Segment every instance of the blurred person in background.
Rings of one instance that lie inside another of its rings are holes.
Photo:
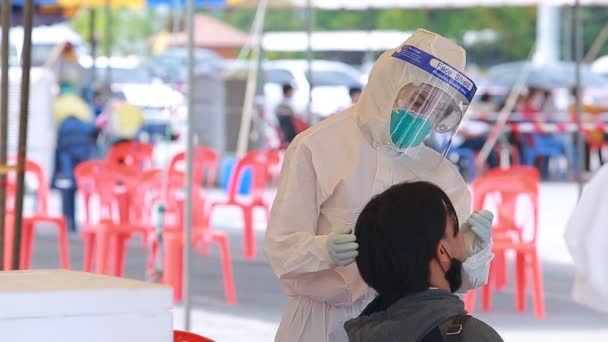
[[[480,96],[479,101],[475,102],[469,109],[469,113],[464,119],[457,133],[453,138],[452,145],[455,147],[470,149],[476,152],[480,152],[486,142],[491,129],[491,125],[481,119],[477,119],[479,116],[490,115],[494,114],[497,110],[494,105],[493,99],[492,95],[486,92]],[[486,165],[491,169],[498,166],[498,160],[496,151],[492,149],[487,158]]]
[[[542,120],[542,107],[544,92],[542,89],[536,88],[531,87],[526,94],[522,96],[521,100],[518,104],[517,108],[522,120],[529,122],[536,122]]]
[[[551,98],[546,97],[547,94],[545,90],[537,88],[530,88],[527,95],[523,97],[523,101],[518,106],[518,110],[524,122],[544,123],[551,115],[545,112],[543,107],[546,103],[549,107]],[[566,149],[562,137],[558,134],[554,133],[537,132],[516,134],[514,135],[519,136],[519,143],[520,151],[523,153],[525,149],[529,149],[539,145],[549,148],[560,150],[567,156]],[[542,156],[539,168],[544,179],[549,178],[549,157]]]
[[[362,90],[362,88],[360,87],[350,87],[349,90],[349,95],[351,99],[351,104],[353,105],[357,103],[361,94]]]
[[[93,93],[93,112],[96,118],[100,116],[106,109],[106,108],[110,102],[112,94],[110,87],[106,84],[97,87],[96,88]]]
[[[294,90],[292,85],[287,84],[282,85],[283,98],[275,110],[275,112],[282,134],[283,139],[285,144],[289,145],[295,137],[297,133],[294,120],[295,120],[295,114],[292,103],[291,103]]]
[[[395,185],[371,200],[362,211],[357,220],[355,231],[359,245],[359,253],[356,262],[363,280],[377,292],[377,296],[365,309],[360,316],[344,323],[350,342],[440,342],[449,341],[474,342],[478,341],[503,342],[495,330],[481,321],[466,314],[463,301],[454,294],[462,285],[462,264],[466,259],[465,243],[456,212],[449,197],[436,185],[426,182],[413,182]],[[483,215],[492,215],[489,211]]]
[[[85,70],[79,63],[73,44],[70,42],[65,42],[65,43],[58,45],[49,58],[46,65],[54,70],[56,79],[58,85],[62,85],[69,84],[72,88],[73,92],[78,95],[82,95],[83,79],[85,75]]]
[[[343,327],[346,321],[358,316],[374,297],[374,292],[362,279],[354,262],[358,252],[357,238],[352,232],[359,212],[371,198],[395,184],[411,180],[424,180],[436,183],[448,194],[456,207],[465,241],[467,258],[463,264],[463,283],[460,292],[486,284],[491,260],[491,228],[493,219],[478,212],[471,213],[471,194],[457,168],[440,153],[423,144],[433,131],[453,136],[477,89],[473,81],[465,75],[466,53],[464,49],[448,39],[429,31],[419,29],[401,45],[383,53],[373,66],[368,83],[355,105],[324,120],[296,137],[286,151],[277,193],[271,210],[263,251],[290,300],[284,312],[275,340],[279,342],[345,342],[349,340]],[[466,86],[457,86],[460,81]],[[418,236],[411,236],[413,242]]]
[[[590,177],[591,165],[591,152],[590,154],[591,145],[601,146],[606,141],[608,141],[608,134],[602,130],[599,129],[595,130],[582,130],[585,138],[584,144],[585,152],[584,159],[585,157],[584,171],[587,171],[586,177]],[[606,121],[605,119],[600,118],[606,113],[608,113],[608,109],[607,107],[591,103],[590,99],[583,97],[582,114],[583,112],[582,121],[583,123],[590,122],[592,123]],[[576,88],[572,88],[570,92],[570,101],[569,110],[571,114],[571,118],[572,122],[577,122],[576,113]],[[598,148],[598,155],[600,166],[604,164],[601,148]]]
[[[52,187],[61,191],[62,209],[67,221],[68,229],[72,232],[76,231],[75,213],[76,185],[74,174],[74,169],[79,163],[99,157],[96,141],[99,130],[94,121],[93,113],[87,103],[78,96],[70,83],[61,83],[60,88],[60,94],[55,101],[53,110],[57,127],[57,140],[54,167],[52,179]]]
[[[145,118],[143,111],[140,107],[130,104],[125,101],[117,99],[113,101],[109,108],[103,113],[102,121],[106,122],[104,128],[104,134],[110,146],[123,142],[125,142],[137,140],[138,135],[144,126]]]
[[[362,88],[358,86],[353,86],[348,88],[350,89],[348,90],[350,99],[351,99],[351,103],[348,105],[341,105],[336,107],[335,112],[336,113],[343,111],[356,104],[359,99],[360,96],[362,91]]]

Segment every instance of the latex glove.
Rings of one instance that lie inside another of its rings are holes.
[[[346,266],[354,262],[356,257],[358,256],[358,244],[356,241],[356,236],[353,234],[334,233],[329,234],[327,241],[327,250],[330,258],[337,266]]]
[[[467,251],[469,257],[477,254],[491,245],[491,239],[492,225],[494,217],[493,213],[487,210],[480,210],[472,213],[465,223],[460,227],[463,234]]]

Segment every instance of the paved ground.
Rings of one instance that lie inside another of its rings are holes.
[[[530,309],[527,314],[518,314],[514,308],[513,293],[511,285],[503,292],[495,294],[493,308],[489,313],[476,312],[477,316],[494,326],[507,341],[537,341],[541,338],[548,341],[569,341],[587,338],[593,341],[608,341],[608,316],[595,313],[574,303],[569,296],[574,270],[563,241],[564,225],[576,201],[576,187],[571,184],[550,184],[542,186],[539,249],[542,258],[547,312],[547,319],[540,321],[535,319]],[[224,303],[222,278],[218,254],[213,248],[207,257],[193,257],[192,296],[194,306],[193,319],[193,330],[221,341],[271,341],[287,299],[283,294],[277,281],[261,254],[255,261],[245,261],[242,257],[239,211],[225,210],[218,213],[214,218],[215,229],[226,231],[230,236],[231,249],[233,253],[237,294],[239,303],[235,306],[229,306]],[[34,268],[58,267],[56,246],[52,232],[43,229],[36,239],[34,262]],[[126,277],[145,279],[144,264],[146,254],[139,241],[133,241],[128,253]],[[76,235],[71,240],[71,257],[75,270],[82,267],[82,245]],[[259,247],[262,242],[264,225],[261,214],[257,224]],[[179,329],[182,325],[182,311],[178,306],[175,310],[175,326]]]

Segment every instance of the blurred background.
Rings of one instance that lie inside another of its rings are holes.
[[[504,277],[492,286],[494,302],[477,303],[476,314],[493,325],[506,340],[531,341],[542,337],[557,341],[582,337],[608,341],[608,316],[576,303],[570,295],[575,269],[564,240],[565,225],[576,204],[581,186],[604,164],[608,138],[608,1],[582,1],[578,19],[573,1],[508,0],[414,1],[197,0],[192,19],[193,37],[188,36],[186,4],[180,0],[113,0],[109,1],[35,0],[32,32],[27,157],[40,171],[26,170],[25,214],[35,212],[43,201],[48,201],[48,215],[65,218],[69,241],[71,267],[147,280],[154,271],[155,238],[170,226],[181,227],[181,200],[147,200],[146,189],[154,188],[153,172],[184,172],[188,130],[193,134],[195,167],[209,178],[193,197],[195,253],[190,276],[193,330],[221,341],[271,341],[287,299],[261,253],[268,206],[272,201],[283,152],[293,135],[352,105],[365,88],[373,63],[381,53],[402,43],[419,27],[452,39],[467,50],[467,72],[479,88],[447,155],[470,183],[497,166],[528,165],[540,171],[540,184],[535,244],[541,259],[543,287],[529,285],[530,309],[515,306],[512,272],[504,269]],[[116,246],[107,253],[122,253],[123,264],[104,271],[87,258],[86,236],[104,214],[104,209],[124,200],[116,191],[103,192],[101,188],[128,184],[131,202],[109,219],[119,225],[138,219],[148,228],[125,235],[123,250]],[[10,2],[8,109],[8,156],[14,156],[18,148],[22,56],[24,52],[23,1]],[[56,267],[59,262],[55,245],[56,229],[43,225],[35,234],[36,245],[24,267]],[[244,214],[250,207],[237,198],[258,196],[263,204],[252,218]],[[116,176],[105,176],[115,160],[133,168]],[[183,324],[180,303],[184,294],[176,290],[176,326]],[[215,250],[216,233],[230,241]],[[280,121],[286,110],[293,117],[290,126]],[[158,202],[170,213],[159,219]],[[45,196],[36,189],[45,185],[53,190]],[[181,280],[164,279],[166,283],[181,288]],[[504,265],[511,265],[512,255],[502,255]],[[189,65],[188,45],[193,47],[192,69]],[[254,236],[245,237],[243,227],[255,230]],[[211,210],[196,201],[217,203]],[[580,94],[581,113],[577,113],[576,93]],[[577,83],[577,52],[580,63],[580,79]],[[253,256],[247,246],[258,244]],[[194,119],[188,121],[189,107]]]

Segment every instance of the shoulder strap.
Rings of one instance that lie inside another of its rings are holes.
[[[460,315],[453,318],[451,322],[446,331],[445,342],[462,342],[462,336],[461,334],[467,320],[471,316],[467,315]]]

